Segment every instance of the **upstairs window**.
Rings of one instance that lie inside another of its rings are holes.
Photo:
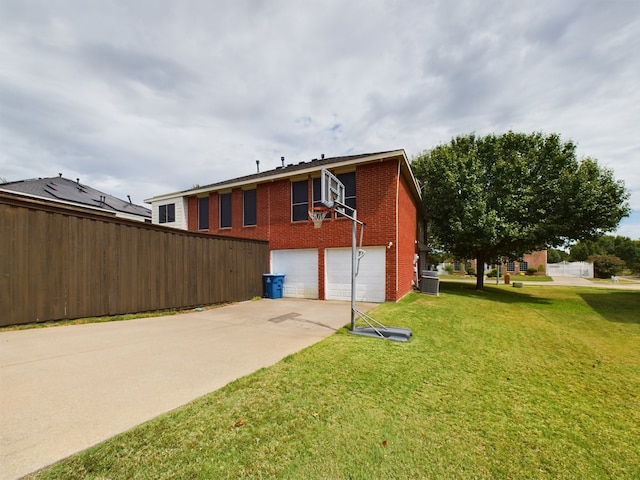
[[[256,189],[252,189],[243,191],[243,226],[254,226],[257,224],[256,205]]]
[[[220,228],[232,228],[232,212],[231,193],[226,193],[219,196],[220,213],[219,217],[220,221]]]
[[[312,187],[313,207],[321,207],[325,206],[321,203],[321,178],[313,178],[312,183]],[[331,213],[329,212],[325,218],[331,218]]]
[[[205,197],[198,197],[198,230],[209,230],[209,196]]]
[[[336,175],[337,178],[344,184],[345,188],[345,204],[352,209],[356,210],[356,177],[355,172],[345,173]],[[352,212],[347,211],[348,214]]]
[[[306,179],[302,181],[292,182],[291,185],[292,211],[292,222],[302,221],[306,221],[308,217],[309,204],[308,193],[308,183]]]
[[[175,202],[170,204],[160,205],[159,208],[159,224],[170,223],[175,222]]]

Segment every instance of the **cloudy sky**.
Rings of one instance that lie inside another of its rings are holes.
[[[618,233],[640,239],[640,2],[636,0],[441,1],[437,0],[227,0],[0,0],[0,176],[8,180],[64,175],[125,199],[129,193],[136,204],[149,197],[253,173],[259,159],[262,171],[276,167],[284,155],[288,164],[317,158],[404,148],[410,158],[457,135],[475,132],[480,135],[508,131],[556,133],[578,145],[578,155],[594,157],[627,184],[634,214],[622,223]]]

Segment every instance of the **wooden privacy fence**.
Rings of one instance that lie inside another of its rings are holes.
[[[245,300],[262,295],[262,274],[268,272],[268,242],[200,234],[124,219],[87,210],[28,199],[0,192],[0,326],[55,320],[192,307],[202,305]]]

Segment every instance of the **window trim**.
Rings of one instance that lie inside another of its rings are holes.
[[[171,223],[175,223],[175,203],[169,203],[167,204],[159,205],[158,210],[158,223],[160,224]]]

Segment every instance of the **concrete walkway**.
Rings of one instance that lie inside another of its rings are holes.
[[[53,463],[223,386],[233,380],[265,367],[330,335],[350,321],[350,303],[344,302],[284,299],[244,302],[219,308],[170,316],[117,322],[4,332],[0,333],[0,479],[15,479]],[[358,304],[365,311],[373,306]]]
[[[601,288],[609,288],[627,290],[640,290],[640,282],[632,280],[627,280],[634,283],[628,283],[619,281],[614,283],[609,281],[604,282],[602,281],[593,281],[585,278],[577,277],[561,277],[557,276],[553,278],[553,282],[536,282],[541,285],[546,284],[552,285],[575,286],[581,286]]]

